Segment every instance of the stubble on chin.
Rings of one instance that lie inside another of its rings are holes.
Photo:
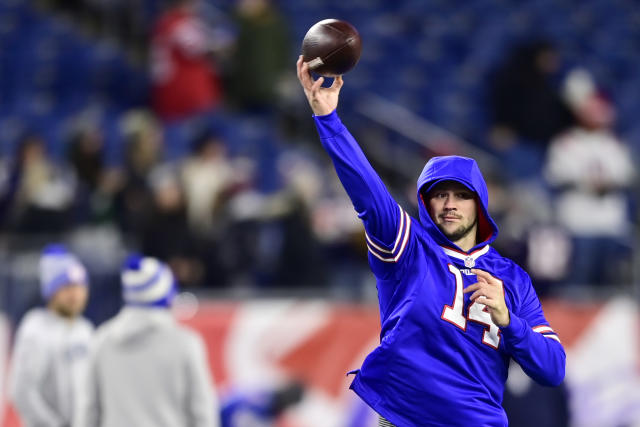
[[[442,225],[439,224],[438,227],[445,236],[452,242],[457,241],[467,236],[473,230],[477,223],[477,220],[467,226],[462,225],[452,232],[447,232]]]

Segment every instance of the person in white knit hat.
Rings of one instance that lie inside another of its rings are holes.
[[[174,319],[169,309],[176,291],[175,279],[169,267],[155,258],[135,256],[128,257],[122,272],[121,279],[125,306],[117,315],[98,329],[90,358],[84,393],[78,405],[73,427],[214,427],[219,425],[218,405],[208,367],[206,350],[203,341],[197,334],[178,324]]]
[[[24,427],[71,427],[74,410],[74,404],[79,394],[79,380],[87,362],[94,326],[80,314],[84,311],[88,296],[88,282],[87,273],[81,262],[62,245],[52,243],[43,250],[39,265],[42,296],[46,303],[46,308],[34,308],[26,314],[18,327],[15,341],[9,383],[10,399],[18,412]]]

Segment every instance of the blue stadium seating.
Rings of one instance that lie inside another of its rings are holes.
[[[546,37],[556,42],[563,54],[566,66],[581,65],[590,69],[619,108],[618,128],[624,135],[633,136],[636,149],[640,145],[637,117],[640,110],[640,76],[637,72],[640,67],[640,12],[634,0],[532,0],[515,3],[505,0],[476,0],[454,1],[443,0],[386,2],[381,0],[311,0],[289,1],[280,0],[276,2],[291,24],[292,40],[300,42],[309,27],[320,19],[331,17],[343,18],[355,24],[361,33],[364,47],[361,63],[347,77],[352,96],[357,99],[360,93],[373,92],[405,105],[424,117],[478,144],[483,143],[489,121],[487,111],[486,76],[499,62],[509,48],[519,41],[537,37]],[[34,118],[45,128],[51,124],[53,130],[44,133],[55,137],[60,122],[92,103],[100,104],[113,115],[145,102],[148,84],[145,72],[128,64],[121,52],[107,44],[80,36],[68,23],[32,10],[26,1],[4,0],[0,4],[0,123],[20,123],[31,126]],[[175,125],[166,129],[173,156],[184,152],[186,134]],[[231,11],[235,3],[230,0],[208,0],[222,11]],[[158,0],[145,0],[149,22],[158,9]],[[226,117],[232,125],[228,128],[243,128],[246,117]],[[260,127],[262,137],[273,140],[267,127]],[[4,139],[0,155],[15,142]],[[11,137],[14,131],[1,131],[2,139]]]
[[[350,77],[350,84],[361,75],[365,76],[365,83],[357,86],[359,90],[375,92],[407,104],[425,117],[480,144],[489,119],[485,111],[486,99],[483,87],[487,75],[511,46],[519,41],[536,37],[546,37],[556,42],[564,56],[567,66],[582,65],[591,70],[605,90],[609,91],[619,109],[619,128],[624,133],[634,127],[640,104],[637,94],[620,88],[637,87],[639,63],[640,19],[637,4],[630,0],[561,0],[536,0],[515,3],[503,0],[433,1],[407,0],[400,2],[368,2],[310,1],[300,2],[279,1],[279,5],[294,23],[295,38],[301,39],[310,25],[323,17],[334,16],[353,22],[361,32],[364,50],[362,61]]]

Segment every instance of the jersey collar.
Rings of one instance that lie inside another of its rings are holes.
[[[470,253],[461,252],[461,251],[446,247],[442,246],[441,247],[447,256],[462,260],[466,268],[474,268],[476,264],[477,259],[481,256],[487,254],[490,248],[490,245],[486,245]]]

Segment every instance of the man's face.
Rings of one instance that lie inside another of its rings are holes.
[[[477,229],[477,210],[475,194],[466,187],[460,183],[455,181],[444,181],[439,183],[432,189],[428,193],[425,200],[429,214],[434,222],[447,238],[453,242],[457,242],[471,233],[474,237]]]
[[[70,284],[60,288],[52,297],[49,302],[49,307],[61,316],[68,318],[74,318],[81,314],[85,309],[88,297],[88,289],[86,285],[82,284]]]

